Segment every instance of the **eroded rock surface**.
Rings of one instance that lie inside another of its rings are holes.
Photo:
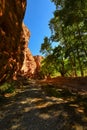
[[[43,59],[43,57],[39,55],[36,56],[34,56],[34,59],[36,63],[36,64],[35,77],[38,77],[39,75],[40,70],[41,66],[41,62]]]
[[[23,28],[23,35],[25,43],[24,48],[24,59],[21,71],[22,73],[22,75],[29,77],[33,77],[36,69],[36,64],[32,54],[30,51],[29,47],[28,49],[28,44],[30,37],[30,32],[27,27],[23,24],[22,26]]]
[[[29,48],[28,49],[28,45],[30,37],[30,32],[27,27],[23,24],[22,26],[23,28],[23,35],[25,43],[24,48],[24,59],[22,69],[21,68],[22,75],[27,77],[32,78],[38,77],[38,75],[40,68],[41,64],[42,56],[33,56]]]
[[[28,77],[33,78],[37,76],[38,76],[38,71],[39,73],[40,67],[41,57],[39,56],[35,56],[34,58],[28,47],[28,44],[30,36],[30,32],[27,27],[23,24],[23,20],[26,8],[26,0],[9,0],[8,2],[5,0],[0,0],[0,82],[9,80],[13,79],[17,79],[17,77],[20,73],[21,74]]]
[[[24,58],[23,49],[24,51],[24,44],[25,44],[23,36],[22,21],[24,17],[26,6],[26,0],[7,0],[9,1],[4,0],[0,0],[0,82],[6,80],[12,79],[12,78],[16,77],[17,73],[19,72],[23,62]]]
[[[21,68],[22,75],[30,78],[34,78],[39,76],[39,72],[41,65],[42,56],[37,55],[39,56],[33,56],[29,48],[28,49],[28,45],[30,37],[30,32],[27,27],[23,24],[22,23],[23,33],[23,37],[25,42],[24,49],[24,59],[22,69]]]

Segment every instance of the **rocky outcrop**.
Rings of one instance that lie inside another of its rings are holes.
[[[24,60],[23,65],[21,71],[23,76],[25,76],[31,78],[39,78],[39,74],[41,65],[41,61],[43,60],[43,57],[38,55],[39,56],[32,56],[32,54],[29,49],[30,48],[25,48],[24,55]]]
[[[24,56],[24,60],[22,68],[22,75],[32,78],[34,78],[36,69],[36,63],[33,57],[31,52],[30,52],[29,48],[25,48]]]
[[[39,75],[40,70],[41,66],[41,62],[43,59],[43,57],[39,55],[35,56],[34,55],[34,59],[36,64],[35,76],[38,77]]]
[[[22,21],[24,17],[26,5],[26,0],[7,0],[9,1],[4,0],[0,0],[0,82],[14,78],[19,73],[20,69],[22,66],[24,59],[24,55],[23,50],[24,52],[24,47],[25,41],[24,41],[22,25]]]
[[[4,0],[0,0],[0,83],[3,81],[8,80],[8,81],[13,79],[17,79],[17,76],[20,74],[31,78],[37,76],[40,69],[40,62],[42,58],[39,56],[37,56],[33,57],[31,52],[30,51],[28,47],[28,43],[30,36],[30,32],[27,28],[22,22],[24,17],[26,6],[26,0],[7,0],[9,1]]]
[[[25,41],[24,50],[24,58],[23,65],[21,71],[23,76],[26,76],[32,78],[38,77],[38,75],[40,68],[41,64],[42,56],[33,56],[29,48],[28,47],[29,40],[30,36],[30,32],[27,27],[23,24],[22,26],[23,28],[23,36]]]
[[[33,77],[36,69],[36,64],[31,52],[30,51],[28,47],[29,37],[30,39],[30,32],[27,27],[23,24],[22,28],[23,26],[23,36],[25,40],[24,51],[24,59],[22,69],[21,68],[22,75],[29,77]]]

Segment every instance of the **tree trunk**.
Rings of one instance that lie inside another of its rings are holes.
[[[82,78],[84,75],[83,68],[81,62],[79,52],[78,47],[77,49],[77,54],[79,65],[80,71]]]

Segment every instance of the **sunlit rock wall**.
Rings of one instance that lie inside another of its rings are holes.
[[[24,59],[22,69],[21,68],[22,75],[32,78],[33,78],[36,70],[36,63],[31,52],[30,51],[29,47],[28,49],[28,44],[30,37],[30,32],[27,27],[23,24],[22,28],[23,26],[23,36],[25,40],[24,51]]]
[[[24,45],[24,59],[23,64],[21,70],[21,75],[24,76],[31,78],[38,78],[39,74],[39,72],[41,64],[42,56],[33,56],[29,48],[28,49],[28,45],[30,37],[30,32],[27,27],[23,24],[22,25],[23,31],[23,35],[22,36],[24,40],[25,44]]]
[[[34,56],[34,59],[36,63],[36,64],[35,77],[38,77],[39,75],[40,70],[41,66],[41,63],[43,59],[43,57],[39,55],[35,55],[37,56]]]

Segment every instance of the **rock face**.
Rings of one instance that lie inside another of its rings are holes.
[[[9,1],[4,0],[0,0],[0,83],[1,83],[8,80],[8,81],[12,79],[17,79],[17,75],[20,74],[24,75],[25,76],[32,77],[30,78],[37,76],[40,68],[40,64],[41,58],[42,57],[38,56],[33,57],[28,47],[28,42],[30,37],[30,33],[26,26],[22,23],[24,17],[26,6],[26,0],[7,0]]]
[[[31,77],[31,79],[34,75],[36,68],[36,64],[31,52],[30,51],[28,47],[28,43],[30,36],[30,32],[24,24],[23,25],[23,36],[25,40],[24,51],[24,59],[22,69],[21,68],[22,75],[29,77]]]
[[[21,68],[22,75],[32,78],[38,77],[38,75],[40,68],[41,64],[42,56],[33,56],[32,53],[31,54],[29,47],[28,49],[28,44],[30,36],[30,32],[24,24],[23,24],[22,28],[23,26],[23,36],[25,40],[24,51],[24,59],[22,69]]]
[[[29,49],[30,48],[25,48],[24,56],[24,60],[22,68],[22,74],[25,76],[32,78],[34,78],[36,70],[36,63]]]
[[[20,69],[22,66],[24,58],[23,49],[24,51],[24,44],[25,44],[23,36],[22,21],[24,17],[26,5],[26,0],[7,0],[9,1],[4,0],[0,0],[0,82],[14,78],[20,70]]]
[[[32,56],[32,54],[29,49],[30,48],[25,48],[24,55],[24,60],[23,65],[21,70],[22,74],[23,75],[30,78],[38,78],[39,77],[39,73],[41,65],[41,60],[42,62],[43,57],[38,55],[39,56]]]
[[[39,72],[41,67],[41,62],[43,59],[43,57],[39,55],[35,56],[34,55],[34,59],[36,64],[35,76],[38,77],[39,76]]]

